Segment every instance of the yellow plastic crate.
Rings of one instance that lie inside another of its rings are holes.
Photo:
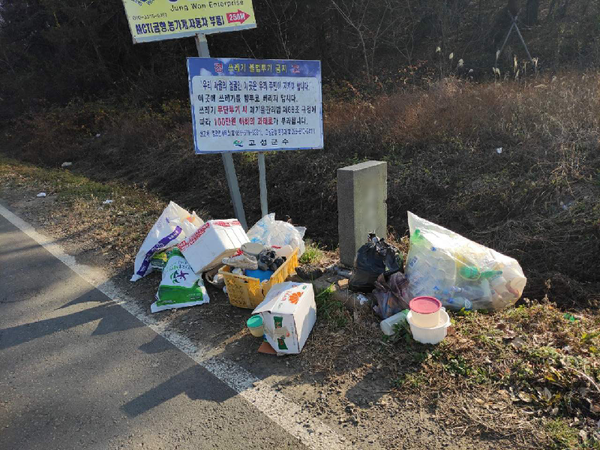
[[[298,250],[297,248],[281,267],[271,276],[270,280],[261,284],[259,279],[231,273],[231,267],[225,266],[218,271],[223,275],[230,302],[233,306],[250,309],[256,308],[265,298],[270,289],[275,285],[283,282],[290,276],[295,274],[295,270],[298,266]]]

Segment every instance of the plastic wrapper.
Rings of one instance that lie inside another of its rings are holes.
[[[153,255],[150,261],[150,266],[153,270],[157,270],[162,272],[167,262],[168,258],[167,251],[163,251]]]
[[[205,223],[197,216],[195,212],[191,214],[174,202],[170,202],[152,228],[145,239],[136,257],[134,265],[134,274],[130,281],[136,281],[150,273],[153,269],[151,262],[154,255],[164,250],[171,248],[180,243],[188,236],[190,236]]]
[[[375,283],[375,288],[372,294],[375,296],[377,303],[374,309],[377,314],[384,319],[388,318],[408,308],[409,297],[408,282],[404,274],[400,272],[396,272],[387,277],[383,274],[380,275]]]
[[[527,280],[519,263],[514,259],[472,241],[460,235],[408,212],[408,218],[410,233],[410,247],[405,272],[409,282],[410,297],[425,296],[433,296],[439,299],[445,307],[452,310],[470,309],[500,310],[515,304],[523,293]]]
[[[287,222],[275,220],[275,214],[273,213],[263,217],[246,233],[251,242],[260,243],[268,247],[273,247],[280,248],[289,245],[294,249],[299,248],[299,257],[305,252],[305,244],[303,240],[306,230],[304,227],[296,227]]]

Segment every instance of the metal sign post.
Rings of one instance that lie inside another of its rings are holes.
[[[194,36],[199,58],[188,58],[188,68],[194,132],[194,145],[196,154],[208,154],[221,153],[235,214],[244,229],[248,228],[233,159],[232,152],[258,151],[261,211],[263,216],[268,214],[265,151],[323,149],[323,121],[320,61],[272,60],[254,60],[233,58],[211,59],[206,34],[257,28],[251,0],[237,0],[230,2],[199,0],[177,4],[177,0],[168,2],[152,0],[123,0],[134,44]]]
[[[237,58],[213,58],[202,57],[187,59],[195,149],[196,155],[222,153],[226,168],[233,152],[258,152],[258,161],[261,211],[263,216],[269,213],[267,197],[266,168],[266,151],[323,149],[323,128],[322,105],[321,68],[320,61],[280,60],[264,60]],[[234,203],[238,204],[236,211],[243,211],[234,169],[231,162],[228,178]],[[198,38],[199,55],[203,56],[208,54],[201,34]]]
[[[266,178],[266,174],[265,153],[261,152],[258,155],[259,176],[260,186],[260,195],[261,211],[262,217],[266,216],[269,213],[268,208],[267,187]]]
[[[240,191],[236,172],[232,154],[228,152],[223,152],[222,157],[227,181],[236,217],[241,223],[244,230],[248,230],[248,227]],[[197,34],[195,38],[197,50],[200,57],[209,58],[210,54],[207,40],[205,35],[201,34]],[[261,183],[261,206],[262,204],[262,185]],[[266,180],[265,182],[265,198],[266,196]]]

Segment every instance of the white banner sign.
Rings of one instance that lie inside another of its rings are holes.
[[[199,58],[190,58],[187,63],[190,74],[190,89],[196,150],[197,154],[243,151],[260,151],[314,149],[323,149],[322,93],[319,61],[263,61],[239,59],[234,60]]]

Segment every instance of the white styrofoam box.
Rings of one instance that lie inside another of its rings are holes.
[[[206,222],[201,228],[178,245],[178,247],[190,265],[196,273],[201,273],[213,269],[222,265],[221,260],[226,257],[232,256],[243,244],[249,242],[249,240],[239,221],[235,219],[229,219],[227,220],[215,220]]]
[[[254,310],[252,314],[262,314],[265,337],[269,343],[277,353],[286,354],[296,354],[300,353],[316,321],[316,306],[313,287],[310,283],[285,282],[273,286],[262,303]]]

